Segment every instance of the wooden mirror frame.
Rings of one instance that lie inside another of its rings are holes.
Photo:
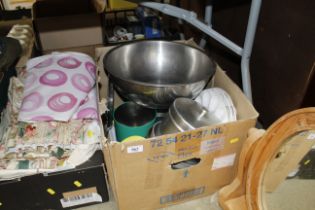
[[[266,210],[262,208],[261,188],[266,168],[278,150],[287,139],[295,134],[302,132],[302,131],[315,130],[315,107],[311,107],[297,110],[289,113],[280,118],[274,123],[264,132],[264,130],[250,129],[248,138],[245,142],[239,159],[238,171],[235,178],[231,184],[223,188],[219,192],[219,205],[225,210]]]

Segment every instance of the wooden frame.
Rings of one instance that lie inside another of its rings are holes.
[[[239,169],[235,179],[231,184],[223,188],[219,192],[219,203],[224,210],[265,210],[263,202],[261,198],[261,189],[263,177],[266,169],[275,154],[287,139],[297,133],[305,131],[315,130],[315,107],[314,107],[297,110],[289,113],[278,119],[264,134],[264,131],[255,129],[250,130],[248,139],[246,141],[240,156],[239,163]]]

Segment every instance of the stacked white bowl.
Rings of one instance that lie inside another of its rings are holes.
[[[237,112],[232,100],[229,94],[224,90],[220,88],[210,88],[202,91],[198,97],[195,100],[208,110],[212,115],[221,120],[222,123],[230,122],[232,121],[236,121],[237,119]]]

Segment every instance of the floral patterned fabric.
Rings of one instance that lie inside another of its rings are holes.
[[[99,129],[98,122],[94,120],[83,120],[85,121],[77,120],[79,121],[63,122],[45,122],[29,123],[19,122],[18,124],[14,125],[9,128],[0,145],[0,169],[35,169],[39,168],[44,169],[54,169],[60,166],[64,166],[64,161],[70,156],[72,151],[82,144],[92,144],[99,143],[100,130]]]

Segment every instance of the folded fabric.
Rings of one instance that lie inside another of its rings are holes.
[[[98,101],[96,92],[96,88],[93,88],[85,99],[81,104],[76,112],[73,114],[72,119],[76,120],[81,119],[98,119],[98,111],[97,106],[98,108],[97,101]]]
[[[21,122],[10,128],[0,144],[0,169],[53,169],[61,166],[65,166],[65,162],[78,147],[82,154],[90,154],[90,150],[94,148],[98,145],[101,133],[100,132],[100,128],[97,121],[93,120],[83,120],[85,121],[57,122],[48,122],[26,123]],[[87,148],[87,152],[83,152],[84,148]],[[83,157],[79,159],[82,160],[87,157]],[[73,157],[72,160],[77,159]],[[89,145],[95,145],[90,147]]]
[[[16,124],[18,120],[18,117],[19,113],[23,98],[24,86],[22,82],[17,77],[13,77],[10,79],[10,83],[8,91],[8,102],[7,107],[6,107],[10,114],[10,124]]]
[[[69,122],[44,122],[28,123],[20,122],[17,124],[10,127],[3,140],[4,147],[0,147],[0,158],[3,157],[3,151],[8,152],[9,150],[14,152],[24,148],[42,146],[46,147],[51,145],[55,146],[59,146],[65,148],[72,148],[76,145],[83,144],[90,144],[99,143],[100,132],[100,128],[97,121],[93,120],[73,120]]]
[[[0,181],[10,180],[39,173],[50,173],[64,170],[68,170],[73,168],[83,163],[92,157],[96,150],[100,150],[99,144],[89,144],[87,145],[80,145],[76,148],[70,153],[69,150],[64,151],[63,149],[58,148],[52,152],[53,156],[47,157],[44,155],[38,155],[37,154],[38,158],[32,159],[14,159],[0,160]],[[62,158],[58,158],[59,155]]]
[[[43,94],[43,101],[48,103],[49,93],[56,90],[43,91],[50,86],[41,84],[40,79],[49,69],[48,63],[43,61],[51,57],[50,55],[40,57],[30,61],[27,69],[20,74],[21,80],[14,77],[11,79],[8,94],[9,101],[5,110],[2,114],[0,124],[0,181],[7,180],[43,172],[53,172],[72,168],[88,160],[99,147],[101,132],[98,119],[97,101],[95,84],[95,66],[92,66],[92,61],[85,66],[90,68],[84,68],[85,75],[94,86],[82,94],[82,101],[78,97],[81,90],[76,90],[76,92],[70,92],[80,101],[74,109],[74,114],[70,114],[66,112],[68,120],[63,121],[58,118],[54,119],[56,112],[47,117],[38,117],[37,120],[19,121],[21,108],[29,106],[25,100],[25,94],[29,91],[34,91],[34,88]],[[67,76],[70,80],[77,72],[67,73],[68,70],[60,68]],[[79,55],[88,60],[90,58],[84,55],[74,53],[74,55],[82,64],[84,59],[76,57]],[[35,112],[26,113],[28,117],[41,111],[47,115],[45,110],[35,109]],[[37,79],[33,81],[32,75],[35,75]],[[55,54],[53,60],[61,54]],[[79,66],[78,71],[83,74],[82,70]],[[55,64],[58,65],[58,60],[55,60]],[[62,86],[65,91],[67,86]],[[58,88],[58,86],[52,86],[52,88]],[[60,111],[59,115],[65,114]],[[71,85],[74,82],[70,81]]]
[[[0,160],[0,181],[10,180],[27,176],[40,173],[50,173],[59,171],[72,169],[90,159],[96,150],[100,150],[100,146],[97,144],[91,144],[87,145],[80,145],[71,152],[70,155],[66,151],[63,156],[64,159],[59,159],[55,157],[50,157],[34,159],[30,159],[26,160],[25,159],[13,160],[15,159],[7,160]]]
[[[43,121],[50,121],[54,120],[61,121],[69,121],[79,109],[80,105],[84,104],[88,96],[91,92],[95,86],[95,70],[96,72],[95,64],[92,58],[85,54],[72,52],[65,53],[54,53],[29,60],[27,64],[26,77],[23,82],[24,86],[23,101],[19,115],[18,120],[26,122]],[[80,116],[90,115],[88,111],[80,109],[81,113],[76,116],[76,120]]]

